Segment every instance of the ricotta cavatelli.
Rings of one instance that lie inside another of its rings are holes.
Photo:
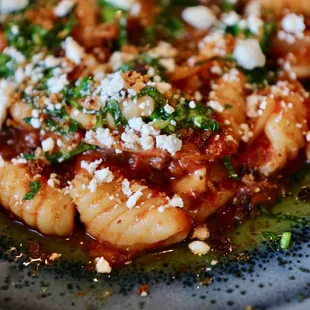
[[[47,180],[39,176],[33,176],[25,164],[14,164],[1,159],[0,170],[0,202],[2,206],[11,212],[19,219],[26,223],[30,227],[37,230],[42,233],[47,235],[64,236],[70,235],[73,231],[74,227],[74,220],[76,209],[69,196],[65,194],[59,189],[51,187],[47,184]]]
[[[137,250],[158,247],[180,242],[187,236],[191,228],[191,218],[182,210],[183,202],[181,198],[177,197],[171,199],[163,193],[153,190],[139,182],[129,182],[119,171],[115,171],[113,179],[109,179],[96,183],[96,178],[92,178],[85,169],[81,169],[76,175],[70,186],[69,193],[77,207],[81,221],[85,226],[87,232],[96,239],[102,241],[106,241],[117,247],[127,248]]]

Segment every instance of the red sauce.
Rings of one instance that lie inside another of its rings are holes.
[[[141,179],[146,181],[149,185],[167,193],[171,192],[170,184],[171,180],[189,174],[202,166],[207,168],[208,177],[214,177],[213,184],[215,193],[218,189],[234,189],[236,193],[234,201],[229,202],[207,220],[208,227],[211,233],[211,237],[208,241],[214,251],[226,255],[232,251],[232,246],[227,236],[227,232],[235,227],[238,222],[242,221],[245,217],[254,215],[256,204],[270,204],[274,202],[278,195],[285,186],[277,179],[277,182],[262,180],[247,186],[241,182],[228,179],[225,171],[221,165],[192,160],[188,158],[180,159],[171,159],[156,157],[146,157],[138,154],[126,153],[115,155],[103,150],[101,151],[91,151],[69,160],[63,163],[42,169],[40,173],[48,175],[53,171],[62,176],[64,186],[68,180],[71,180],[80,168],[80,161],[85,160],[93,161],[97,159],[103,159],[104,164],[108,163],[110,167],[116,167],[122,171],[128,179]],[[107,243],[95,240],[86,234],[83,227],[77,217],[75,233],[65,240],[81,248],[92,257],[104,256],[113,266],[120,266],[132,260],[137,254],[133,251],[127,251],[113,247]],[[30,153],[40,144],[36,134],[12,128],[6,128],[0,132],[0,155],[8,160],[22,153]],[[212,190],[195,197],[189,196],[188,200],[193,207],[188,212],[194,216],[196,208],[204,201],[209,201],[212,206]],[[41,256],[47,258],[46,253],[41,252],[39,244],[34,243],[29,245],[29,250],[34,257]],[[304,161],[303,157],[299,157],[293,166],[297,169]],[[248,157],[251,163],[253,157],[256,161],[254,150]],[[255,187],[260,187],[259,193],[254,191]],[[240,163],[236,163],[237,170]],[[285,173],[292,173],[291,169]]]

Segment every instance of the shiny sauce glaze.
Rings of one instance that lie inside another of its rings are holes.
[[[47,178],[53,171],[59,175],[63,186],[66,186],[67,182],[72,180],[75,174],[80,168],[80,161],[85,160],[93,161],[102,158],[104,163],[108,163],[110,167],[114,166],[122,171],[128,179],[137,179],[146,181],[152,187],[169,194],[172,192],[169,184],[177,177],[181,177],[205,164],[198,161],[181,160],[173,161],[158,157],[149,157],[128,153],[117,155],[108,151],[90,151],[62,163],[50,166],[42,162],[34,161],[30,162],[30,168],[33,174],[39,173]],[[260,204],[267,206],[272,204],[281,195],[285,195],[288,184],[285,177],[279,178],[275,180],[256,182],[251,186],[240,186],[240,182],[227,179],[221,180],[221,186],[225,188],[239,187],[237,194],[234,199],[225,205],[208,218],[207,224],[211,237],[207,240],[213,251],[219,255],[224,256],[232,252],[233,246],[227,233],[235,228],[247,217],[254,217],[257,213],[256,206]],[[86,233],[77,216],[74,233],[65,240],[73,246],[81,247],[89,257],[105,257],[113,267],[119,267],[129,262],[135,257],[143,255],[144,253],[116,248],[106,242],[102,242],[94,239]],[[5,160],[9,160],[22,153],[27,154],[32,153],[39,144],[38,137],[36,133],[10,127],[0,131],[0,154]],[[29,254],[34,258],[47,258],[47,253],[41,250],[39,242],[35,241],[29,241]],[[207,199],[212,203],[212,193],[208,193],[203,196],[190,197],[192,209],[187,211],[194,214],[195,206]],[[288,175],[299,169],[304,162],[304,158],[299,158],[283,174]],[[255,192],[251,187],[260,185],[261,191]],[[12,214],[7,214],[12,220],[16,220]],[[242,164],[238,169],[242,173]],[[5,209],[1,211],[8,213]]]

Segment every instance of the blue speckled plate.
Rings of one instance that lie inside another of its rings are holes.
[[[80,249],[61,240],[51,240],[43,241],[42,237],[32,232],[26,231],[21,225],[13,225],[4,214],[0,219],[0,246],[1,252],[0,275],[0,309],[58,309],[92,310],[99,309],[250,309],[294,309],[299,310],[310,309],[310,228],[302,224],[297,224],[290,220],[271,219],[265,215],[247,221],[236,229],[231,235],[236,251],[215,265],[216,256],[212,253],[202,257],[197,257],[189,253],[186,244],[164,251],[166,253],[154,253],[138,258],[134,263],[114,271],[109,275],[100,275],[87,270],[87,258]],[[48,243],[51,251],[57,251],[64,254],[59,260],[49,266],[24,254],[28,239],[33,239]],[[300,187],[310,184],[309,174],[292,192],[292,196],[275,206],[273,212],[290,212],[296,215],[310,216],[310,204],[298,201],[296,197]],[[260,231],[270,231],[281,232],[289,229],[292,233],[292,246],[286,251],[281,249],[277,243],[263,239]],[[149,296],[143,297],[137,294],[137,287],[148,283],[150,290]]]

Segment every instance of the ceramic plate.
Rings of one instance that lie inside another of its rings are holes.
[[[310,205],[300,193],[301,188],[307,188],[310,178],[309,173],[296,183],[291,195],[279,203],[271,210],[256,218],[247,220],[227,234],[227,239],[234,250],[223,258],[213,252],[205,256],[197,257],[190,253],[186,244],[142,256],[129,265],[116,269],[109,275],[102,275],[90,270],[89,257],[77,246],[65,240],[51,240],[25,229],[21,224],[15,223],[5,215],[1,215],[1,239],[0,292],[2,309],[76,309],[193,309],[310,309],[310,231],[307,218],[310,214]],[[262,236],[262,232],[282,235],[283,231],[292,231],[292,243],[288,250],[281,249],[278,240],[269,240]],[[62,253],[62,257],[50,264],[42,258],[36,257],[36,251],[51,253]],[[150,291],[146,297],[139,296],[139,288],[147,283]]]

